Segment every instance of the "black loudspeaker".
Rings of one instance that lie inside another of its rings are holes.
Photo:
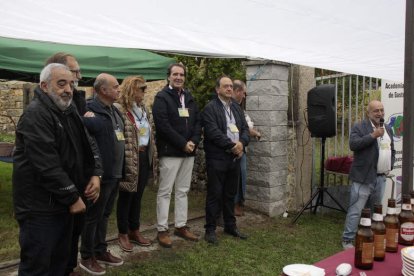
[[[336,135],[336,126],[335,121],[336,117],[335,100],[336,102],[335,93],[335,85],[331,84],[324,84],[311,89],[308,93],[307,103],[308,121],[308,127],[311,133],[311,137],[332,137]]]

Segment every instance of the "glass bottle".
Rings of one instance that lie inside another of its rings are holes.
[[[398,217],[399,221],[399,225],[400,231],[399,229],[398,243],[404,245],[413,245],[414,239],[414,215],[412,212],[411,200],[411,196],[408,194],[404,194],[403,197],[403,201],[401,209],[401,211]]]
[[[372,219],[372,223],[371,228],[373,232],[374,236],[374,260],[377,261],[383,261],[385,258],[385,245],[386,247],[385,240],[386,230],[385,225],[383,221],[382,206],[381,204],[378,204],[374,205],[374,213]]]
[[[414,190],[412,190],[410,191],[411,201],[412,211],[414,214],[414,207],[413,209],[414,203]]]
[[[384,222],[386,230],[386,252],[397,252],[398,250],[398,244],[399,226],[398,215],[397,217],[396,200],[394,199],[388,199],[388,206],[386,215],[384,218]]]
[[[374,260],[374,237],[373,232],[371,229],[371,215],[369,207],[362,210],[361,218],[356,236],[355,247],[355,256],[354,263],[356,268],[363,269],[372,269]]]

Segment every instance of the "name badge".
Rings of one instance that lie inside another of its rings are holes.
[[[178,108],[178,112],[180,117],[189,117],[189,115],[188,108]]]
[[[229,124],[228,126],[231,132],[234,133],[238,133],[239,131],[236,125],[234,124]]]
[[[146,136],[147,132],[147,128],[143,128],[145,127],[139,129],[139,135],[142,136]]]
[[[118,141],[124,141],[125,139],[123,132],[119,130],[115,130],[115,134]]]

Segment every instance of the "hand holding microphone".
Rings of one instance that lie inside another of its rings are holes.
[[[380,128],[384,128],[384,118],[380,118],[379,123]]]
[[[384,134],[385,129],[384,126],[384,119],[382,118],[380,118],[379,123],[379,127],[375,128],[374,132],[370,135],[374,138],[382,137]]]

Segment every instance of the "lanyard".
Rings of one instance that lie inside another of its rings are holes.
[[[180,91],[182,92],[178,92],[179,98],[182,108],[185,108],[185,102],[184,95],[184,91]]]
[[[230,105],[226,105],[229,107],[227,109],[225,105],[223,105],[223,108],[228,116],[230,121],[232,120],[232,114],[231,110]]]
[[[135,111],[133,108],[132,111],[137,118],[139,122],[140,125],[141,123],[143,118],[146,118],[145,114],[146,115],[144,110],[142,109],[141,109],[142,111],[141,112],[142,114],[140,118],[139,116]]]

